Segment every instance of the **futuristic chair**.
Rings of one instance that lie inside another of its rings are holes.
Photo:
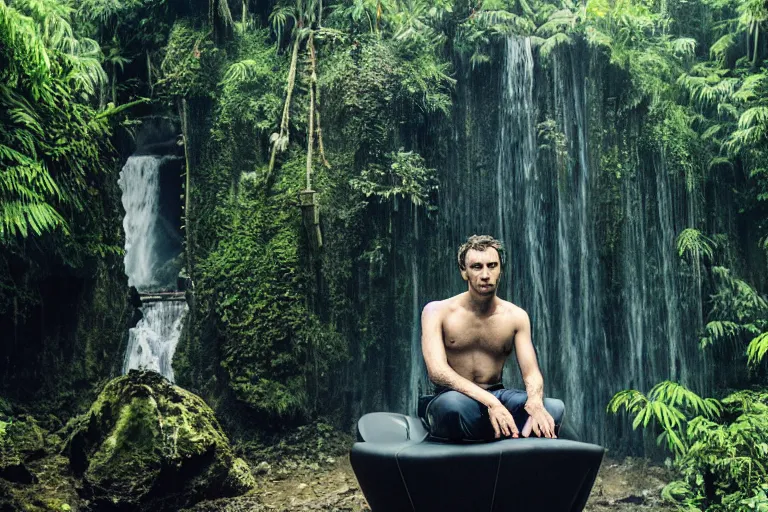
[[[605,450],[601,446],[562,439],[524,438],[469,444],[453,444],[431,441],[420,419],[400,414],[379,412],[367,414],[358,421],[358,442],[353,445],[350,456],[351,463],[361,488],[373,512],[529,512],[576,512],[584,508],[598,472]]]

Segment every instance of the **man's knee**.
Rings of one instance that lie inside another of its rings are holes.
[[[429,416],[452,416],[457,417],[464,416],[470,413],[472,406],[477,407],[474,400],[459,392],[453,391],[447,391],[439,395],[428,405],[427,412]]]
[[[565,406],[562,400],[557,399],[553,398],[544,398],[544,406],[545,408],[553,418],[556,425],[557,426],[561,425],[563,420],[565,410]]]
[[[480,418],[480,407],[476,401],[457,391],[447,391],[435,398],[427,407],[426,415],[431,435],[437,437],[458,440],[466,439],[472,435],[475,425]]]

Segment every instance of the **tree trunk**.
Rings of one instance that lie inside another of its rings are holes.
[[[755,29],[753,52],[752,67],[755,68],[757,67],[757,61],[759,45],[759,24],[756,24]]]
[[[311,63],[313,76],[315,77],[313,84],[315,97],[314,101],[315,125],[315,130],[317,134],[318,148],[320,157],[323,164],[326,168],[330,168],[330,165],[326,158],[324,148],[322,133],[320,111],[320,90],[317,84],[316,68],[317,64],[317,59],[314,45],[312,42],[311,51]]]

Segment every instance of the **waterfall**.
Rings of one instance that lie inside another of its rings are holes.
[[[534,66],[530,38],[509,38],[506,42],[506,49],[502,79],[502,95],[500,113],[496,185],[497,189],[498,235],[507,245],[508,253],[505,274],[506,298],[519,305],[524,301],[533,325],[537,325],[537,338],[546,339],[551,335],[551,316],[545,283],[549,276],[545,267],[547,256],[546,240],[541,235],[547,228],[547,220],[544,210],[544,182],[539,175],[536,164],[535,125],[536,106],[533,95],[533,77]],[[547,351],[539,351],[541,366],[546,366],[550,356]],[[516,373],[513,361],[505,374],[508,383]]]
[[[130,286],[134,286],[142,294],[165,290],[174,285],[174,261],[178,256],[178,249],[167,241],[178,237],[177,229],[161,214],[160,172],[163,164],[177,157],[146,155],[148,156],[130,156],[120,174],[118,183],[122,191],[122,202],[126,213],[123,222],[125,233],[125,270]],[[188,309],[185,301],[179,299],[179,294],[170,294],[172,300],[158,300],[157,295],[149,301],[145,300],[141,309],[142,317],[134,328],[129,330],[129,341],[124,360],[123,372],[127,373],[131,369],[148,369],[157,371],[173,382],[174,377],[171,362],[180,336],[184,317]]]
[[[153,370],[161,374],[173,382],[175,377],[171,365],[176,346],[178,342],[187,310],[187,304],[183,301],[157,301],[146,303],[140,308],[143,316],[136,326],[129,331],[129,341],[123,367],[123,374],[127,373],[131,369],[144,369]]]
[[[412,330],[409,396],[414,396],[424,380],[416,331],[417,313],[428,300],[444,299],[467,290],[455,268],[455,250],[470,234],[492,234],[505,242],[508,255],[498,295],[527,310],[531,321],[532,339],[544,378],[546,395],[562,399],[566,405],[566,426],[579,439],[610,445],[634,443],[638,439],[605,412],[606,405],[615,392],[632,387],[646,392],[655,384],[671,377],[704,393],[711,371],[697,346],[696,331],[701,325],[699,291],[691,289],[693,279],[682,269],[673,243],[678,232],[689,225],[690,209],[696,207],[666,168],[662,151],[641,155],[634,138],[622,148],[635,157],[618,181],[616,211],[620,224],[610,251],[598,244],[598,235],[602,235],[599,188],[605,177],[600,166],[604,141],[598,138],[614,129],[620,140],[622,127],[591,125],[598,108],[589,55],[577,45],[557,49],[545,70],[535,62],[529,38],[511,37],[506,40],[499,92],[498,124],[484,125],[496,138],[494,161],[476,163],[472,136],[474,92],[469,88],[460,90],[453,135],[457,146],[440,178],[437,228],[421,240],[430,247],[430,265],[420,266],[412,259],[411,276],[414,326]],[[523,387],[516,359],[511,357],[503,372],[506,386]],[[560,146],[544,148],[545,140],[538,141],[538,123],[557,134]]]
[[[135,286],[139,291],[151,289],[154,285],[153,278],[155,267],[159,259],[157,252],[156,235],[159,210],[159,173],[160,159],[155,156],[130,156],[121,172],[118,183],[122,191],[122,203],[126,213],[123,222],[125,234],[125,252],[124,263],[130,286]]]

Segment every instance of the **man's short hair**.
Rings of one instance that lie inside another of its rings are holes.
[[[503,243],[489,235],[471,235],[459,248],[457,257],[459,269],[462,270],[466,270],[466,254],[471,249],[479,251],[484,251],[488,248],[494,248],[498,252],[500,259],[500,264],[502,269],[504,268],[505,258],[505,253]]]

